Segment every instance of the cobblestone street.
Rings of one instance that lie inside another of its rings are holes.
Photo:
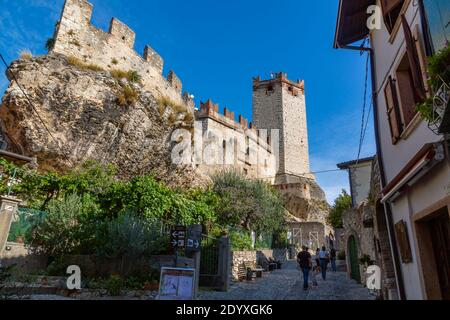
[[[199,300],[374,300],[375,296],[370,293],[367,289],[348,278],[347,273],[343,272],[328,272],[326,281],[323,281],[319,274],[316,278],[318,283],[318,287],[312,287],[307,291],[303,291],[303,283],[301,271],[297,269],[297,265],[295,261],[289,261],[284,265],[282,270],[277,270],[271,273],[265,273],[262,279],[257,279],[251,282],[245,282],[233,283],[229,292],[200,291]]]

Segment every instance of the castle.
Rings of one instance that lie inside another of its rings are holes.
[[[290,214],[292,226],[291,237],[294,243],[321,245],[325,236],[325,218],[328,208],[325,204],[325,195],[310,170],[304,81],[290,81],[284,73],[273,74],[269,80],[263,80],[259,77],[253,79],[253,124],[239,114],[237,122],[233,112],[226,108],[222,114],[219,110],[219,106],[210,100],[200,104],[200,108],[196,111],[194,102],[190,94],[182,91],[182,82],[172,70],[165,79],[163,75],[164,63],[162,57],[149,46],[145,47],[142,56],[134,50],[135,34],[130,28],[115,18],[111,20],[109,31],[105,32],[91,25],[92,5],[85,0],[66,0],[60,20],[56,27],[52,52],[73,57],[85,62],[94,64],[106,70],[134,70],[140,75],[143,88],[157,97],[166,97],[185,106],[194,113],[197,127],[201,128],[202,133],[206,132],[206,142],[204,136],[194,138],[195,147],[212,141],[217,148],[212,152],[219,158],[219,162],[210,163],[193,158],[193,163],[197,170],[208,175],[225,168],[232,168],[240,170],[250,178],[264,179],[274,185],[281,193],[284,199],[286,208]]]

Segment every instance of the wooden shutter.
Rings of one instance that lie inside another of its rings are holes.
[[[392,32],[395,22],[396,21],[391,21],[392,17],[391,18],[391,13],[397,6],[401,4],[404,0],[381,0],[381,4],[383,16],[384,18],[385,24],[390,34]]]
[[[399,108],[397,92],[394,81],[390,75],[385,90],[384,89],[386,102],[388,120],[389,122],[392,140],[392,143],[395,144],[397,143],[400,137],[402,128],[400,115]]]
[[[417,49],[416,42],[413,36],[405,15],[400,16],[402,20],[402,24],[404,32],[408,56],[411,69],[412,76],[414,84],[417,100],[422,101],[426,98],[426,94],[422,72],[420,65],[419,55]]]
[[[421,36],[418,25],[416,25],[416,27],[414,31],[414,37],[416,40],[416,47],[418,55],[420,67],[421,72],[425,90],[427,98],[428,96],[429,98],[431,94],[430,89],[428,83],[428,79],[429,75],[428,72],[428,59],[425,52],[425,44],[424,46],[425,39]]]

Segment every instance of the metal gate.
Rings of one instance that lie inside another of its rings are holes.
[[[219,290],[227,290],[231,265],[229,259],[230,255],[229,238],[223,238],[219,239],[205,235],[202,235],[202,244],[200,256],[200,272],[199,285],[203,287],[213,288]]]

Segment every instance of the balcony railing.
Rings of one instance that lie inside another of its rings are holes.
[[[437,134],[446,134],[450,133],[450,109],[449,105],[450,99],[450,85],[440,78],[440,84],[434,95],[433,99],[432,112],[432,116],[428,124],[430,129]]]

